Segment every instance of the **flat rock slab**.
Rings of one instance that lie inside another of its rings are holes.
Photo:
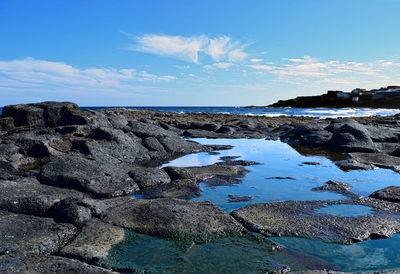
[[[200,202],[188,201],[177,199],[166,198],[164,199],[140,200],[133,200],[128,203],[106,210],[100,217],[102,221],[118,226],[134,230],[134,231],[164,238],[185,238],[187,237],[199,242],[208,240],[213,238],[239,234],[246,230],[230,216],[221,209],[210,202]]]
[[[35,217],[31,216],[0,211],[0,254],[49,254],[58,250],[60,246],[70,239],[76,233],[76,229],[72,224],[56,223],[50,218]]]
[[[381,189],[369,195],[369,197],[377,199],[384,200],[397,203],[400,203],[400,187],[398,186],[392,186]]]
[[[38,178],[42,183],[58,187],[74,189],[100,197],[114,197],[133,193],[139,190],[138,185],[125,173],[115,166],[103,166],[101,163],[76,156],[65,155],[52,160],[41,168]]]
[[[104,259],[106,258],[111,247],[124,239],[125,235],[125,231],[122,227],[117,227],[113,225],[104,223],[97,219],[92,219],[87,225],[82,228],[82,230],[72,242],[61,249],[60,255],[72,258],[77,258],[86,262],[94,262],[100,259]]]
[[[387,238],[400,231],[400,220],[396,218],[377,216],[342,217],[323,214],[318,214],[313,211],[326,205],[328,202],[318,201],[312,202],[290,201],[286,202],[255,204],[246,206],[232,212],[231,215],[248,229],[252,231],[259,232],[265,235],[284,236],[293,236],[309,238],[322,241],[349,244],[362,241],[371,238]]]
[[[26,256],[17,257],[13,256],[0,256],[0,265],[1,273],[15,273],[34,274],[38,273],[45,274],[51,274],[55,273],[62,274],[78,273],[97,274],[106,274],[117,273],[112,271],[98,267],[90,265],[74,259],[72,259],[54,256],[43,256],[30,255]]]
[[[6,180],[0,180],[0,191],[2,194],[0,197],[0,209],[17,213],[30,214],[40,216],[45,216],[50,208],[61,200],[68,198],[81,199],[87,196],[81,192],[75,190],[59,188],[41,184],[34,178],[21,178],[14,181]]]
[[[364,153],[358,152],[360,153],[349,153],[350,161],[355,161],[362,164],[369,165],[374,165],[378,167],[385,168],[396,169],[400,169],[400,157],[397,157],[389,155],[385,153]]]

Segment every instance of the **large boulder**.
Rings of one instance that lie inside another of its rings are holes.
[[[22,126],[26,126],[34,128],[39,127],[46,127],[44,126],[52,127],[60,125],[82,124],[86,124],[87,120],[79,113],[79,106],[70,102],[41,102],[43,103],[24,104],[4,106],[1,117],[12,117],[14,120],[14,125],[17,127]]]
[[[139,190],[137,184],[122,170],[118,166],[104,165],[98,162],[77,156],[68,155],[64,155],[50,161],[41,168],[38,178],[40,182],[46,184],[58,187],[71,188],[100,197],[112,197],[130,194]]]
[[[365,126],[352,119],[338,119],[332,121],[330,125],[325,129],[333,133],[332,137],[330,141],[331,148],[336,151],[345,152],[375,152],[378,150],[372,140],[369,132]]]
[[[166,199],[136,200],[132,200],[128,203],[108,209],[101,214],[100,219],[105,222],[118,226],[124,227],[142,233],[167,238],[185,238],[187,237],[199,242],[216,237],[221,237],[244,232],[244,228],[221,209],[210,202],[200,202],[188,201],[177,199]]]
[[[77,230],[72,224],[56,223],[53,219],[26,215],[0,211],[0,237],[1,241],[0,250],[0,254],[50,254],[56,251],[72,237],[73,237]]]
[[[330,138],[331,140],[333,134],[329,131],[325,130],[326,125],[319,123],[306,123],[308,124],[300,123],[292,123],[293,129],[286,131],[283,131],[287,128],[284,125],[282,132],[285,132],[280,138],[283,141],[292,145],[302,145],[316,147],[324,147],[328,145]]]

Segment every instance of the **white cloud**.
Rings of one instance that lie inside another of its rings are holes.
[[[214,68],[223,69],[228,69],[233,66],[235,65],[233,63],[225,62],[217,62],[219,63],[215,63],[211,65],[206,65],[202,67],[205,69],[210,69]]]
[[[136,43],[127,48],[130,50],[144,52],[161,56],[165,56],[197,64],[199,63],[199,58],[200,52],[209,56],[215,61],[220,62],[236,62],[244,60],[248,55],[244,50],[246,46],[238,41],[234,41],[228,36],[220,36],[212,38],[205,35],[200,35],[188,37],[180,36],[159,35],[151,34],[147,34],[139,37],[131,37]]]
[[[250,61],[256,63],[261,62],[264,60],[262,59],[257,58],[254,58],[250,59]]]
[[[61,62],[54,62],[29,58],[24,59],[9,61],[0,61],[0,87],[33,87],[42,88],[62,86],[74,87],[86,87],[96,89],[109,89],[128,88],[133,87],[134,82],[151,82],[170,81],[177,78],[169,75],[163,76],[159,76],[151,74],[145,71],[138,71],[134,69],[93,68],[77,68]]]

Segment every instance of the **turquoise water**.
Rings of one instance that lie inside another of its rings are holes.
[[[389,239],[371,240],[347,246],[343,245],[325,243],[308,239],[288,237],[273,237],[268,239],[260,235],[250,233],[243,237],[229,237],[202,244],[161,239],[128,231],[126,239],[112,248],[108,260],[98,263],[121,270],[135,270],[159,273],[262,273],[283,265],[289,265],[293,270],[324,269],[347,271],[367,271],[400,269],[400,234]],[[390,170],[344,171],[339,168],[330,160],[324,156],[304,156],[288,145],[279,141],[274,141],[247,139],[218,139],[214,140],[202,139],[193,139],[204,144],[229,144],[235,147],[230,150],[220,151],[220,154],[200,153],[190,154],[166,164],[173,166],[198,166],[209,165],[220,161],[221,156],[239,156],[238,159],[261,162],[263,164],[246,167],[250,172],[232,186],[211,186],[201,182],[202,196],[193,200],[210,200],[228,212],[251,203],[256,203],[291,200],[334,200],[347,198],[339,194],[327,192],[315,192],[310,189],[322,185],[329,180],[336,180],[348,183],[353,187],[353,191],[365,196],[376,190],[392,185],[400,185],[400,175]],[[339,216],[354,216],[378,214],[369,207],[356,205],[333,205],[318,209],[316,213],[329,214]],[[229,203],[228,194],[240,196],[254,196],[254,200],[247,202]],[[275,250],[270,240],[286,248]],[[320,163],[316,165],[308,165],[303,162]],[[283,177],[279,179],[273,177]]]
[[[259,235],[250,233],[242,237],[231,237],[215,240],[209,243],[201,244],[194,244],[190,242],[181,242],[162,239],[127,231],[125,240],[113,247],[110,251],[107,259],[97,263],[104,266],[111,266],[115,269],[126,270],[132,270],[155,273],[264,273],[270,270],[278,268],[283,264],[287,264],[291,265],[292,269],[302,270],[317,267],[321,269],[338,269],[335,265],[314,256],[310,256],[303,253],[287,249],[276,251],[273,250],[271,241]]]
[[[357,205],[328,205],[330,206],[323,207],[316,210],[315,209],[315,213],[326,214],[335,216],[348,217],[355,217],[359,216],[372,215],[373,213],[372,208],[367,206]]]
[[[391,185],[400,186],[400,175],[394,171],[385,169],[371,170],[361,170],[343,171],[330,160],[324,156],[304,156],[290,146],[279,141],[273,141],[261,139],[192,139],[203,144],[227,144],[234,145],[233,149],[220,151],[220,155],[211,155],[207,153],[200,153],[190,154],[166,164],[173,166],[196,166],[209,165],[219,161],[221,156],[241,156],[237,159],[261,162],[263,164],[246,167],[250,172],[242,179],[242,183],[231,186],[210,187],[203,183],[201,185],[203,191],[202,196],[193,200],[210,200],[228,212],[249,204],[267,202],[291,200],[332,200],[347,199],[344,195],[328,192],[315,192],[310,189],[323,185],[327,180],[335,180],[351,184],[353,192],[366,196],[377,190]],[[254,196],[253,200],[248,202],[228,203],[228,194],[243,196]],[[288,179],[266,179],[272,177],[292,177],[296,180]],[[303,162],[316,162],[320,165],[304,165]]]

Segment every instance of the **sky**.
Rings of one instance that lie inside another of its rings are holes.
[[[400,0],[213,0],[34,0],[0,0],[0,106],[50,100],[75,102],[83,106],[226,106],[267,105],[281,99],[289,99],[297,96],[318,95],[330,90],[350,91],[358,87],[371,89],[389,85],[400,85]]]

